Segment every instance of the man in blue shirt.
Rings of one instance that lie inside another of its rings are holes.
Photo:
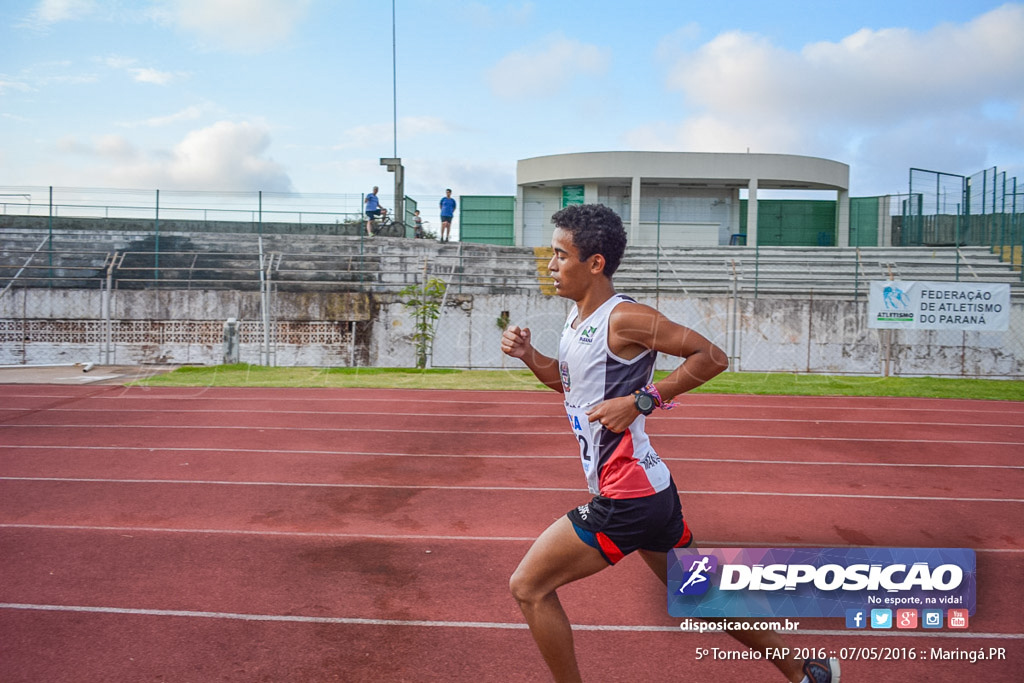
[[[367,217],[366,228],[368,237],[373,235],[372,229],[374,226],[374,219],[380,216],[381,211],[377,194],[379,188],[374,186],[372,192],[367,195],[364,200],[365,208],[365,212]]]
[[[451,195],[452,191],[450,188],[446,190],[446,196],[440,200],[441,240],[441,242],[447,242],[450,234],[451,224],[456,206],[456,202]]]

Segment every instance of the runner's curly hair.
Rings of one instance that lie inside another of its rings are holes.
[[[595,254],[601,254],[605,259],[604,275],[611,277],[619,267],[626,245],[627,237],[621,218],[610,208],[601,204],[569,205],[553,215],[552,220],[556,227],[572,233],[573,244],[578,248],[580,260],[585,260]]]

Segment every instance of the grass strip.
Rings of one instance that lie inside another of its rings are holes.
[[[526,369],[483,370],[382,368],[327,368],[295,367],[283,368],[238,364],[217,366],[188,366],[133,382],[136,386],[233,387],[293,387],[497,390],[547,390]],[[726,372],[694,391],[700,393],[823,396],[922,397],[1024,401],[1024,381],[922,377],[877,377],[822,375],[783,373],[740,373]],[[664,377],[667,372],[657,372],[656,379]]]

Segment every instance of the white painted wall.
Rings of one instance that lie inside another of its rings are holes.
[[[727,296],[700,298],[664,295],[640,300],[657,307],[669,317],[704,334],[732,356],[732,369],[753,372],[811,372],[833,374],[881,375],[885,356],[884,337],[867,326],[864,302],[769,298],[734,300]],[[180,328],[203,327],[208,333],[205,341],[156,340],[128,334],[115,341],[113,364],[181,363],[220,364],[223,348],[218,335],[224,320],[231,316],[253,326],[259,319],[258,294],[229,292],[117,291],[112,311],[116,324],[137,322],[141,331],[152,320],[175,322]],[[100,295],[94,290],[19,290],[0,298],[0,364],[79,362],[104,363]],[[502,311],[509,311],[512,323],[532,328],[534,342],[543,353],[554,354],[570,302],[540,293],[459,295],[450,298],[438,323],[431,366],[467,368],[514,368],[522,365],[500,353],[497,320]],[[278,323],[318,327],[332,342],[278,345],[277,366],[348,366],[354,354],[357,366],[412,367],[415,363],[412,315],[399,301],[379,300],[367,333],[353,341],[349,323],[321,317],[327,307],[309,302],[309,295],[283,304],[277,315]],[[1010,330],[1001,333],[895,332],[891,372],[902,375],[960,375],[1024,378],[1024,301],[1012,303]],[[258,337],[250,327],[249,340],[241,346],[241,362],[260,364]],[[670,370],[677,366],[676,359],[660,357],[657,369]],[[36,341],[23,342],[27,324]]]

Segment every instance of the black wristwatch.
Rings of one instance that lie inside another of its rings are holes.
[[[656,407],[656,401],[652,395],[642,390],[638,390],[633,393],[635,406],[640,413],[646,416],[650,415]]]

